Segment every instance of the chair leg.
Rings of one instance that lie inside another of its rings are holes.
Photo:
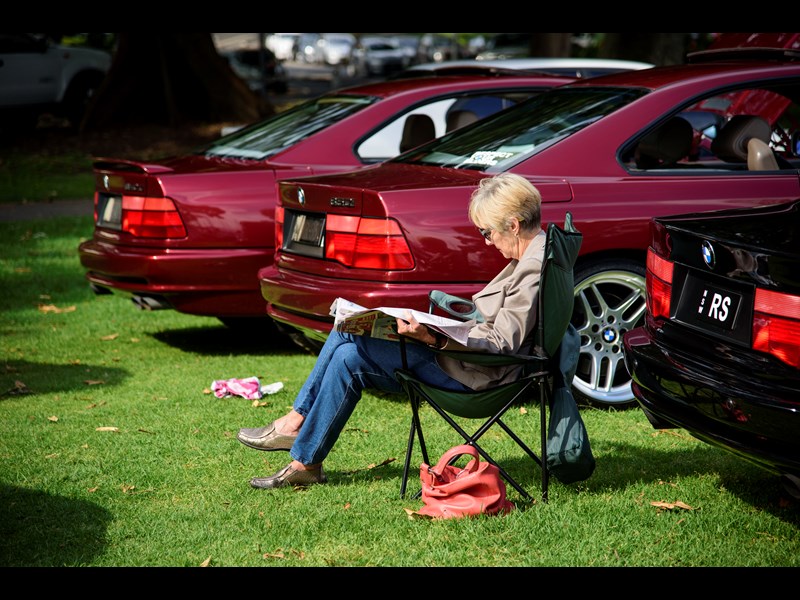
[[[540,424],[541,446],[541,464],[542,481],[541,485],[542,489],[542,503],[548,503],[549,469],[547,461],[547,438],[548,432],[547,427],[548,423],[546,413],[548,409],[551,395],[546,378],[539,383],[540,391]]]
[[[406,493],[415,436],[418,438],[423,461],[427,464],[431,464],[429,459],[419,416],[419,409],[420,403],[419,398],[412,394],[410,398],[410,402],[412,410],[412,420],[409,435],[401,485],[400,497],[404,498]]]

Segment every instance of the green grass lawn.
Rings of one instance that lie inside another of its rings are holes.
[[[420,500],[398,497],[410,412],[402,397],[366,394],[325,464],[330,483],[305,489],[253,490],[248,478],[271,474],[289,461],[286,453],[265,453],[246,448],[235,439],[238,428],[261,426],[287,411],[315,359],[282,338],[238,335],[212,320],[169,311],[143,312],[121,296],[93,296],[84,280],[76,246],[93,231],[89,218],[64,218],[47,221],[0,223],[0,316],[0,566],[20,566],[799,566],[798,503],[789,499],[775,477],[734,456],[693,439],[682,430],[654,431],[640,411],[582,409],[598,467],[588,481],[567,486],[551,481],[549,503],[526,504],[511,490],[517,509],[508,516],[445,521],[410,519],[406,511],[421,508]],[[240,398],[218,399],[208,391],[213,379],[258,376],[263,383],[282,381],[285,389],[256,403]],[[540,473],[528,467],[512,441],[487,433],[486,446],[538,497]],[[436,458],[458,441],[423,409],[428,447]],[[538,408],[535,403],[511,412],[511,426],[537,440]]]

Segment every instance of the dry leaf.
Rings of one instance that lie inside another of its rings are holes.
[[[55,458],[59,456],[59,453],[51,453],[53,454],[46,455],[45,458],[47,459],[51,459]]]
[[[679,501],[672,503],[661,501],[659,502],[655,501],[650,503],[651,505],[661,509],[671,510],[674,509],[694,510],[693,508],[683,502]]]
[[[522,415],[526,415],[528,412],[526,408],[524,407],[520,407],[520,414]]]
[[[117,333],[113,333],[115,334],[111,334],[101,337],[100,340],[103,341],[110,341],[115,339],[120,335]]]
[[[123,484],[120,486],[123,493],[129,493],[136,489],[134,485],[127,484]]]
[[[96,486],[96,487],[91,488],[87,489],[87,492],[92,493],[96,492],[96,491],[100,488]]]
[[[351,508],[351,504],[349,502],[345,504],[343,508],[346,510],[350,508]]]
[[[102,426],[96,428],[96,431],[103,431],[118,432],[120,428],[113,426]]]
[[[211,561],[211,556],[210,556],[202,562],[199,566],[202,567],[208,567]]]
[[[103,380],[84,380],[84,383],[88,385],[98,385],[103,384],[106,382]]]
[[[273,553],[267,553],[263,554],[263,558],[276,558],[281,559],[285,558],[285,555],[283,551],[279,549],[279,550]]]
[[[253,400],[251,404],[251,406],[256,408],[259,407],[267,406],[269,402],[265,401]]]
[[[211,389],[207,388],[204,388],[202,392],[202,393],[206,395],[211,394],[213,393]]]
[[[430,520],[434,517],[428,515],[424,515],[418,512],[408,508],[402,508],[406,513],[409,520]]]
[[[52,304],[45,305],[40,303],[38,306],[39,311],[47,313],[63,313],[72,312],[76,310],[76,306],[74,305],[64,308],[60,308]]]
[[[81,364],[81,360],[79,359],[71,359],[69,362],[69,364],[74,365],[79,365]]]
[[[59,420],[57,416],[54,415],[47,417],[47,419],[52,422],[56,422]]]

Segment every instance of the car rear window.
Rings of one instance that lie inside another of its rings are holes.
[[[349,95],[323,96],[306,102],[251,126],[223,137],[202,149],[199,153],[208,156],[243,159],[264,160],[299,142],[309,136],[338,122],[372,104],[377,101],[378,97]]]
[[[647,90],[641,88],[599,88],[559,89],[545,92],[517,106],[488,117],[477,124],[461,132],[457,131],[394,160],[398,162],[487,171],[502,171],[548,147],[646,94]]]

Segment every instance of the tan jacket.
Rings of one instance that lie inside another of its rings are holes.
[[[533,240],[519,260],[513,260],[490,282],[471,298],[485,320],[471,329],[466,349],[505,354],[531,353],[531,349],[522,345],[531,343],[533,331],[536,325],[537,300],[546,236],[544,229]],[[436,362],[451,377],[471,388],[477,390],[515,379],[519,373],[520,366],[490,367],[467,363],[445,355],[439,355]],[[456,350],[464,347],[450,339],[447,350]]]

